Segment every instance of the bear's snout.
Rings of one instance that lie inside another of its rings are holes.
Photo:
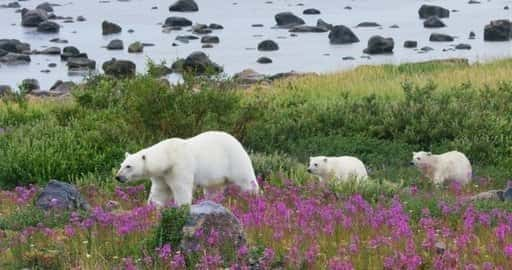
[[[413,161],[411,161],[410,160],[409,165],[414,166],[415,165]]]
[[[307,170],[308,173],[311,173],[312,171],[309,167]]]
[[[126,182],[126,177],[118,175],[115,177],[116,180],[123,183]]]

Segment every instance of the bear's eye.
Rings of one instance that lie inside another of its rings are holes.
[[[129,165],[127,165],[126,168],[129,169],[132,167]]]
[[[420,160],[420,157],[415,158],[418,160]]]
[[[319,165],[316,163],[313,165],[316,167]]]

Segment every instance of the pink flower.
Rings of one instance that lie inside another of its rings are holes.
[[[508,257],[512,257],[512,244],[505,246],[504,251],[505,255]]]

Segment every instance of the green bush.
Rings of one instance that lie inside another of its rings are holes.
[[[153,235],[154,235],[152,242],[150,242],[149,250],[155,250],[155,248],[163,246],[165,244],[170,244],[174,249],[178,248],[183,237],[183,232],[182,230],[190,214],[190,207],[186,205],[179,207],[167,207],[161,211],[161,217],[160,222]]]

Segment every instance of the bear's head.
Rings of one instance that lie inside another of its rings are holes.
[[[314,157],[310,157],[309,164],[307,171],[313,175],[322,176],[327,174],[327,168],[328,158],[324,156],[318,156]]]
[[[430,158],[432,155],[432,153],[430,152],[421,151],[419,152],[413,152],[413,158],[410,163],[410,164],[415,166],[419,168],[423,168],[431,166],[430,165]]]
[[[119,181],[124,183],[141,179],[146,177],[145,173],[146,171],[146,154],[138,152],[134,154],[125,153],[125,159],[122,163],[117,173],[115,178]]]

